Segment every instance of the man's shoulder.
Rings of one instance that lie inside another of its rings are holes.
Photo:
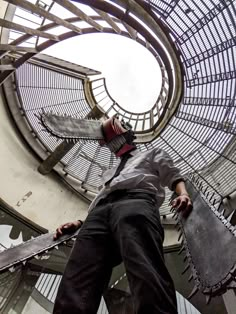
[[[152,150],[142,150],[142,151],[138,149],[135,150],[130,153],[131,156],[136,157],[141,156],[145,156],[151,154],[152,154]]]
[[[153,158],[158,160],[161,159],[167,159],[167,160],[171,159],[171,157],[169,153],[164,149],[160,147],[156,147],[150,150],[150,154],[152,154]]]
[[[153,148],[145,150],[141,150],[143,151],[137,149],[131,152],[131,154],[133,157],[137,157],[151,159],[149,158],[154,159],[164,158],[169,159],[170,157],[170,156],[167,152],[167,151],[160,147],[153,147]]]
[[[162,148],[157,146],[158,147],[154,147],[148,150],[143,152],[144,153],[156,155],[154,154],[163,154],[161,153],[166,154],[168,153]]]

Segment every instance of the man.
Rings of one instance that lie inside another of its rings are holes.
[[[136,313],[141,314],[177,314],[177,309],[174,286],[164,262],[163,249],[164,232],[160,220],[159,209],[165,197],[164,187],[167,186],[179,195],[171,204],[186,217],[192,208],[191,201],[185,187],[184,180],[180,173],[179,169],[175,167],[171,158],[166,152],[158,148],[149,151],[141,152],[137,150],[133,142],[134,138],[133,132],[127,128],[125,134],[126,143],[120,144],[115,148],[114,142],[111,146],[116,155],[121,157],[121,165],[107,171],[104,175],[104,187],[93,202],[90,207],[88,216],[84,223],[80,220],[64,224],[58,228],[54,237],[55,239],[64,233],[81,228],[64,273],[57,296],[54,309],[54,314],[93,314],[97,313],[101,297],[108,284],[113,267],[123,261],[134,302]],[[108,144],[111,139],[104,138]],[[114,120],[113,125],[120,122]],[[119,127],[126,127],[122,123]]]

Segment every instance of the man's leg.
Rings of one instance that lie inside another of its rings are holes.
[[[110,278],[112,267],[111,258],[112,254],[111,249],[111,238],[108,232],[107,225],[107,206],[97,208],[91,213],[89,215],[80,231],[65,270],[59,289],[54,308],[54,314],[96,314],[99,306],[102,294],[105,289],[106,288]]]
[[[135,307],[138,314],[177,314],[177,309],[175,291],[173,283],[164,262],[162,242],[163,242],[163,230],[160,221],[159,215],[152,201],[143,199],[134,199],[124,200],[113,203],[112,214],[112,227],[116,241],[120,249],[121,254],[126,270],[128,280],[132,294],[134,298]]]

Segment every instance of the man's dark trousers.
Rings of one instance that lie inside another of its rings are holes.
[[[98,309],[101,297],[108,284],[113,266],[117,265],[123,260],[135,307],[137,314],[177,314],[177,309],[174,285],[165,265],[163,255],[163,229],[160,223],[160,217],[152,196],[148,194],[117,191],[104,200],[100,201],[88,216],[78,236],[65,270],[59,289],[54,308],[54,314],[96,314]]]

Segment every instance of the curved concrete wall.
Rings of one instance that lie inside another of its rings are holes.
[[[5,105],[3,96],[1,91],[0,100],[0,145],[1,149],[0,158],[0,198],[29,219],[46,228],[52,230],[64,222],[77,219],[84,219],[87,215],[87,209],[89,204],[83,200],[71,190],[67,188],[65,184],[59,180],[57,175],[54,172],[47,176],[42,176],[37,170],[40,162],[24,142],[16,129],[9,113]],[[0,18],[4,17],[7,6],[6,2],[1,1],[0,6]]]
[[[84,219],[87,214],[88,203],[80,198],[72,191],[68,189],[64,183],[60,181],[55,173],[45,176],[41,175],[37,170],[40,161],[35,156],[28,148],[23,141],[15,128],[1,96],[0,101],[0,145],[1,149],[0,160],[0,172],[1,176],[0,185],[0,197],[11,206],[30,219],[42,226],[49,229],[54,229],[57,225],[72,219]]]
[[[28,148],[21,138],[18,132],[15,128],[10,115],[5,105],[1,91],[0,100],[0,167],[0,198],[29,219],[46,228],[52,230],[64,222],[77,219],[84,219],[87,215],[87,209],[89,204],[85,201],[81,199],[72,191],[68,189],[64,183],[60,181],[55,173],[43,177],[37,170],[39,164],[39,160],[35,156]],[[0,17],[3,18],[8,3],[1,1],[0,6]]]

